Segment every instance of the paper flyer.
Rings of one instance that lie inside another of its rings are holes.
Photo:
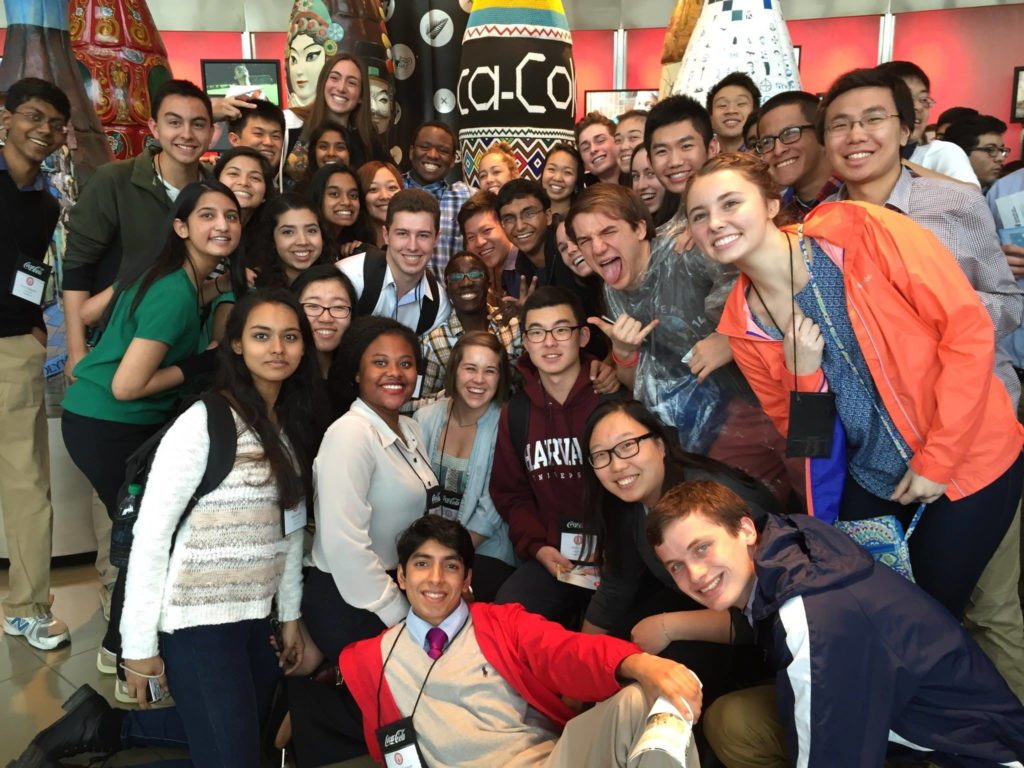
[[[597,566],[577,565],[570,570],[558,570],[558,581],[571,584],[592,590],[596,590],[600,584],[600,570]]]
[[[628,758],[627,768],[636,768],[641,765],[645,755],[654,752],[662,753],[658,765],[672,764],[685,768],[700,768],[699,758],[693,736],[691,723],[687,722],[678,709],[663,697],[659,697],[650,710],[645,727]]]

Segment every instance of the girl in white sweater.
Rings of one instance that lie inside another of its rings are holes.
[[[250,293],[234,307],[227,323],[215,391],[230,404],[237,434],[234,466],[218,488],[201,497],[185,520],[182,515],[206,468],[211,446],[205,403],[198,402],[183,413],[166,432],[154,456],[135,526],[121,627],[127,687],[144,711],[111,711],[100,696],[85,686],[66,706],[70,714],[37,736],[31,747],[52,759],[87,751],[115,751],[128,746],[188,745],[194,766],[253,768],[260,764],[260,736],[280,674],[301,664],[304,646],[299,632],[302,544],[312,461],[317,445],[314,393],[318,377],[310,325],[294,297],[283,289]],[[173,693],[177,707],[151,711],[148,697],[154,689]],[[279,659],[270,644],[274,601],[282,629]]]

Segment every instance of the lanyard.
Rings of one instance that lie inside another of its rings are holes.
[[[379,678],[377,692],[377,718],[378,728],[382,727],[381,718],[381,707],[380,698],[387,665],[399,641],[407,626],[404,622],[383,663]],[[413,719],[427,682],[436,664],[440,660],[441,656],[436,659],[432,660],[416,698],[412,712],[409,716],[409,721]],[[449,641],[449,649],[469,622],[468,616],[462,625]]]
[[[420,475],[415,469],[400,446],[396,446],[400,454],[415,476],[423,486],[429,496],[430,489],[437,486],[430,486]],[[422,453],[421,454],[417,448],[417,453],[422,460],[423,458],[428,468],[430,465],[429,459],[425,458]]]

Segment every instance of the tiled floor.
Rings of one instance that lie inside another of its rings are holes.
[[[114,677],[100,674],[95,665],[96,653],[105,631],[105,623],[100,606],[98,578],[94,569],[86,564],[54,568],[51,578],[51,589],[55,597],[53,608],[55,614],[69,625],[72,637],[71,645],[61,650],[47,652],[35,650],[23,640],[0,633],[0,767],[20,754],[36,732],[52,722],[61,714],[60,705],[81,685],[88,683],[113,704],[125,706],[116,702],[113,695]],[[112,766],[127,766],[146,763],[156,758],[180,757],[184,755],[163,750],[134,750],[123,754],[106,764]],[[7,593],[7,570],[0,571],[0,596]],[[372,765],[368,760],[356,760],[343,765],[353,768]]]

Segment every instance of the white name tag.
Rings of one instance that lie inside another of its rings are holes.
[[[284,511],[284,532],[286,536],[305,527],[307,519],[306,505],[304,499],[297,506]]]
[[[422,768],[415,743],[396,751],[384,755],[386,768]]]
[[[595,551],[596,537],[592,535],[585,535],[579,532],[567,531],[562,531],[560,541],[560,551],[563,556],[572,561],[578,561],[583,560],[584,544],[587,544],[586,551],[589,559],[593,557]]]
[[[40,264],[44,271],[42,275],[29,271],[23,266],[16,269],[11,290],[11,294],[26,301],[38,306],[42,304],[49,271],[49,268],[44,265]]]

